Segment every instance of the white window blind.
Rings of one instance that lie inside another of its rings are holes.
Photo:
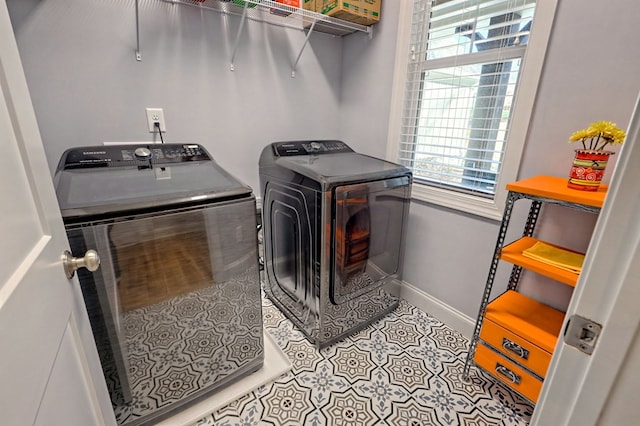
[[[518,84],[521,62],[526,50],[535,8],[535,0],[415,0],[414,5],[408,72],[399,149],[399,161],[413,170],[416,182],[489,198],[493,197],[508,138],[513,103]]]

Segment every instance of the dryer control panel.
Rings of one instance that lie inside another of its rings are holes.
[[[281,157],[287,156],[308,155],[334,154],[336,153],[355,152],[343,142],[336,140],[320,140],[318,141],[302,141],[278,142],[273,144],[274,154]]]
[[[203,147],[197,144],[151,144],[149,145],[119,145],[80,147],[68,151],[63,159],[62,169],[83,168],[138,166],[148,164],[160,164],[179,163],[191,161],[204,161],[212,159]]]

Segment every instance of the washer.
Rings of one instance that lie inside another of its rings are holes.
[[[304,333],[318,347],[326,346],[371,323],[394,309],[399,302],[404,244],[412,181],[411,171],[405,167],[355,152],[343,142],[334,140],[277,142],[263,148],[259,163],[262,200],[265,260],[265,293]]]
[[[261,298],[258,264],[255,197],[250,187],[242,184],[218,165],[202,146],[194,144],[92,146],[70,149],[63,154],[54,177],[57,195],[73,255],[80,258],[89,249],[96,249],[101,259],[101,267],[93,274],[82,268],[77,273],[117,421],[122,425],[154,424],[186,404],[210,394],[263,366],[264,353]]]

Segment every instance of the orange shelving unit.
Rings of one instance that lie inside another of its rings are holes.
[[[522,254],[539,242],[575,257],[575,251],[535,238],[534,232],[541,208],[545,204],[553,204],[597,214],[602,206],[608,187],[602,184],[598,191],[591,192],[574,190],[567,187],[567,178],[541,175],[507,184],[509,192],[494,254],[463,374],[467,378],[473,365],[484,369],[496,379],[510,387],[532,402],[536,402],[564,320],[564,313],[518,292],[518,286],[523,268],[572,287],[576,286],[580,274]],[[514,205],[519,200],[528,200],[531,204],[522,237],[505,246],[505,238]],[[502,261],[512,264],[512,272],[505,292],[493,300],[490,299],[498,264]]]

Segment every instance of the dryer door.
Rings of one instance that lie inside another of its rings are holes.
[[[340,186],[335,189],[334,221],[332,256],[332,282],[330,294],[333,304],[341,304],[373,290],[394,279],[399,278],[402,259],[403,243],[405,235],[405,225],[410,199],[410,178],[405,176],[390,179]]]

